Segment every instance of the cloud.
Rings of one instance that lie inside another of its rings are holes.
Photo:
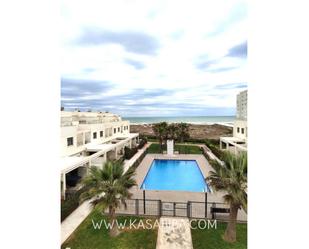
[[[113,89],[114,85],[106,81],[81,80],[62,78],[61,81],[61,96],[64,98],[77,98],[85,96],[89,96],[103,92],[108,90]]]
[[[62,105],[68,110],[77,108],[83,111],[90,109],[97,111],[107,111],[119,114],[123,116],[159,116],[174,115],[184,116],[207,115],[235,115],[235,107],[206,107],[197,103],[196,104],[190,103],[184,103],[180,101],[173,103],[165,102],[161,102],[153,100],[148,103],[143,103],[143,99],[136,99],[132,98],[133,102],[129,104],[127,103],[130,98],[123,96],[121,97],[117,97],[117,103],[113,97],[108,97],[100,99],[77,101],[62,101]],[[132,96],[137,96],[133,94]]]
[[[226,56],[231,57],[246,58],[247,56],[247,41],[244,42],[231,48]]]
[[[82,34],[77,41],[77,44],[83,46],[93,46],[105,44],[112,44],[110,43],[118,44],[124,47],[126,51],[139,54],[155,55],[160,46],[158,40],[154,37],[148,34],[142,32],[132,31],[111,31],[99,29],[89,28],[84,29]]]
[[[214,87],[214,89],[221,90],[229,89],[242,88],[247,88],[247,84],[243,83],[227,83],[229,84],[218,85]]]
[[[195,63],[196,68],[201,69],[199,70],[204,70],[209,68],[214,65],[218,63],[218,60],[210,60],[205,57],[207,56],[202,56],[197,59],[199,61]]]
[[[145,64],[139,61],[130,59],[125,59],[124,62],[132,66],[136,69],[141,69],[145,68]]]
[[[96,71],[96,68],[86,67],[88,68],[84,68],[83,71],[83,72],[87,73],[91,73]]]
[[[228,71],[232,70],[238,67],[220,67],[222,68],[218,68],[207,70],[210,72],[216,73]]]
[[[239,1],[241,2],[237,3],[230,8],[230,10],[226,16],[216,24],[214,28],[209,34],[208,32],[207,37],[213,37],[221,34],[225,32],[230,29],[235,29],[235,25],[236,25],[240,22],[244,21],[247,17],[247,3],[245,2]]]
[[[235,115],[236,94],[245,88],[247,79],[246,70],[247,43],[246,30],[246,3],[242,0],[197,0],[194,5],[188,1],[182,1],[174,2],[169,0],[155,1],[135,1],[117,0],[111,1],[93,0],[90,4],[80,0],[62,2],[65,8],[62,12],[61,33],[61,70],[62,74],[61,87],[61,102],[65,108],[81,108],[114,112],[123,116],[148,115],[158,116],[165,115]]]
[[[114,88],[109,88],[108,83],[104,91],[100,85],[101,93],[97,87],[95,87],[91,90],[97,95],[88,95],[80,94],[84,88],[84,84],[75,84],[75,90],[68,93],[62,93],[62,98],[61,105],[65,107],[65,109],[74,109],[78,108],[82,110],[86,110],[90,109],[100,111],[108,111],[117,113],[124,116],[147,116],[152,115],[156,116],[169,115],[169,113],[173,113],[173,115],[185,115],[189,116],[196,115],[234,115],[235,111],[235,107],[223,106],[211,106],[211,101],[215,99],[220,99],[224,103],[226,100],[226,96],[223,90],[229,90],[236,86],[221,86],[220,93],[214,94],[203,94],[207,92],[201,88],[201,95],[199,98],[191,99],[191,93],[187,88],[173,89],[161,89],[157,88],[153,89],[143,88],[138,88],[130,89],[128,93],[118,93],[113,92]],[[68,80],[63,80],[70,83],[65,85],[70,86],[72,82]]]
[[[225,57],[211,60],[200,61],[196,63],[195,62],[195,67],[200,70],[205,71],[212,73],[219,73],[228,71],[239,68],[235,65],[231,66],[224,66],[224,64],[221,64],[224,62],[223,58]]]

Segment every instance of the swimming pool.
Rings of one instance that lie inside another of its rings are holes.
[[[182,191],[203,192],[208,189],[207,185],[196,161],[194,160],[161,160],[155,159],[152,164],[141,186],[141,189],[150,190],[171,190]]]

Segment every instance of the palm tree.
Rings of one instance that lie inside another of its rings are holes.
[[[190,137],[189,130],[189,125],[186,123],[185,123],[182,122],[177,125],[177,131],[176,129],[177,136],[180,142],[183,143],[184,141],[184,139],[186,139]]]
[[[169,124],[166,130],[166,136],[165,140],[170,139],[174,141],[174,144],[176,139],[177,139],[178,130],[178,126],[176,124],[172,123],[173,124]]]
[[[238,209],[243,208],[247,213],[247,192],[246,194],[247,186],[247,153],[241,153],[236,156],[230,153],[223,153],[223,163],[221,164],[216,161],[212,161],[212,166],[215,171],[210,171],[210,175],[206,179],[209,183],[211,187],[213,187],[215,191],[224,191],[225,193],[224,197],[225,202],[229,203],[230,207],[230,215],[228,225],[223,237],[225,241],[232,242],[236,242],[236,224]]]
[[[165,122],[162,122],[154,124],[152,128],[155,134],[159,141],[160,145],[160,150],[162,154],[163,150],[163,142],[166,137],[168,124]]]
[[[102,207],[103,211],[108,208],[111,225],[110,236],[114,237],[118,235],[119,233],[116,223],[116,219],[115,214],[116,208],[123,204],[126,209],[126,199],[130,198],[132,194],[129,191],[130,188],[137,185],[135,179],[133,178],[135,174],[135,170],[131,167],[124,173],[123,164],[118,161],[107,161],[103,167],[103,169],[94,166],[90,168],[89,174],[84,178],[83,183],[87,191],[81,195],[80,200],[83,201],[89,199],[93,199],[91,202],[92,205]]]

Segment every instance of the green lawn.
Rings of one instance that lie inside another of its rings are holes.
[[[180,145],[176,144],[175,147],[175,151],[179,151],[180,154],[202,154],[202,153],[201,149],[197,146],[191,145]],[[151,145],[148,149],[148,153],[160,153],[160,145],[158,144],[151,144]],[[166,146],[165,145],[164,150],[166,150]]]
[[[99,222],[102,219],[106,219],[106,216],[102,216],[99,212],[95,210],[89,215],[71,236],[60,248],[64,249],[68,247],[72,249],[129,249],[154,249],[156,245],[157,234],[157,230],[149,230],[145,229],[124,231],[120,235],[115,238],[111,238],[108,233],[108,231],[105,227],[103,222],[101,229],[94,229],[92,223],[92,218],[95,222]],[[121,216],[123,217],[118,217],[118,221],[122,221],[123,222],[125,218],[129,219],[130,217],[126,216],[128,217]],[[135,217],[131,217],[132,218],[138,220],[142,218]]]
[[[154,143],[150,145],[147,150],[148,153],[160,153],[160,145],[156,143]],[[164,149],[166,150],[166,146]]]
[[[201,151],[200,147],[192,145],[177,145],[176,143],[175,147],[175,151],[179,151],[180,154],[202,154],[202,149]]]
[[[118,237],[112,238],[109,236],[108,231],[102,222],[101,229],[94,229],[92,223],[92,219],[97,223],[102,219],[106,219],[106,216],[102,216],[100,212],[94,210],[82,223],[66,242],[60,247],[63,249],[67,248],[76,249],[133,249],[156,249],[157,230],[150,230],[144,229],[123,231]],[[217,223],[217,229],[212,228],[203,230],[195,229],[191,230],[194,249],[247,249],[247,224],[237,224],[237,242],[232,244],[225,242],[222,238],[226,227],[226,223]],[[122,222],[126,219],[132,218],[137,220],[144,219],[132,216],[123,216],[118,217],[118,221]],[[135,225],[139,224],[136,221]],[[192,224],[195,228],[196,225]]]
[[[237,240],[236,242],[231,244],[226,242],[222,239],[222,235],[223,235],[226,227],[226,223],[218,223],[217,225],[217,229],[212,228],[203,230],[195,229],[197,230],[191,229],[193,244],[194,249],[206,249],[204,248],[211,249],[246,249],[247,247],[247,224],[237,224]]]

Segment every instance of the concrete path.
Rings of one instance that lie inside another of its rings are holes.
[[[160,220],[160,225],[158,231],[158,235],[157,240],[156,249],[193,249],[193,247],[189,219],[185,218],[179,218],[161,217]]]
[[[90,200],[88,201],[86,201],[83,203],[66,218],[61,224],[61,245],[68,238],[83,221],[90,213],[92,210],[91,203],[90,205]]]

